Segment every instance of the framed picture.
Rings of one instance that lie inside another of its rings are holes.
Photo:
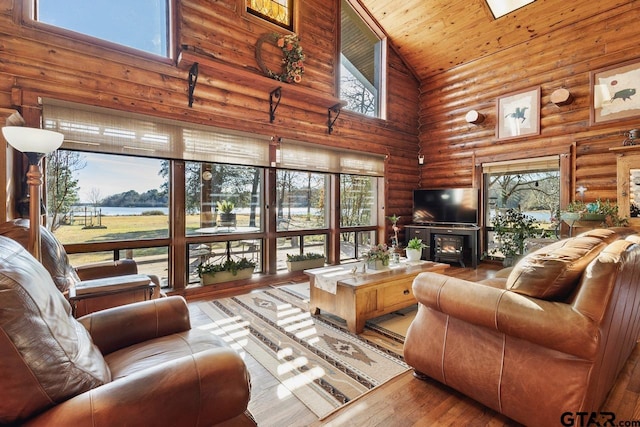
[[[592,71],[590,76],[591,86],[590,118],[592,125],[604,122],[621,120],[640,115],[640,80],[640,59],[634,60]]]
[[[519,92],[512,93],[498,98],[497,103],[497,123],[496,136],[498,140],[508,139],[540,134],[540,86]]]

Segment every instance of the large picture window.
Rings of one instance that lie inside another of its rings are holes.
[[[502,257],[497,247],[493,230],[493,219],[499,214],[512,209],[534,218],[537,226],[542,231],[547,230],[546,234],[554,234],[559,224],[558,217],[560,205],[560,172],[558,155],[549,157],[509,162],[509,161],[483,165],[486,201],[485,208],[485,224],[487,224],[487,253],[493,254],[498,258]]]
[[[379,196],[384,174],[384,156],[296,141],[283,140],[270,156],[268,138],[264,136],[54,100],[44,98],[43,126],[66,135],[62,146],[46,161],[48,224],[74,258],[73,264],[135,257],[140,272],[159,276],[164,284],[177,289],[199,286],[198,267],[201,263],[246,258],[255,263],[255,273],[271,274],[287,269],[287,255],[321,254],[330,263],[357,258],[379,238]],[[333,252],[339,237],[341,254]],[[341,197],[329,194],[334,187]]]
[[[170,0],[147,0],[123,1],[115,2],[111,0],[34,0],[33,7],[33,20],[53,26],[164,57],[170,57]]]

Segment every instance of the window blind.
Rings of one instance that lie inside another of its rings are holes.
[[[553,156],[549,156],[527,159],[520,159],[507,161],[484,163],[482,165],[482,170],[484,174],[503,174],[523,172],[529,172],[555,170],[559,170],[559,156],[555,155]]]
[[[280,155],[277,161],[278,168],[316,171],[330,173],[338,173],[359,175],[384,176],[384,156],[350,150],[319,146],[303,142],[286,140],[280,143]]]
[[[43,102],[43,120],[44,128],[62,133],[65,137],[62,148],[78,150],[162,158],[168,158],[256,166],[269,166],[269,139],[251,134],[125,112],[99,107],[77,104],[46,98]]]

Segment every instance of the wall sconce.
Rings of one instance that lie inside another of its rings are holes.
[[[483,122],[485,118],[485,116],[477,111],[475,110],[471,110],[466,114],[465,119],[468,123],[475,124],[479,124]]]
[[[424,164],[425,156],[421,154],[419,154],[418,157],[418,161],[419,165],[423,165]]]
[[[7,142],[15,149],[23,153],[27,156],[29,163],[29,168],[27,174],[27,183],[29,186],[29,207],[30,221],[28,247],[29,252],[37,259],[41,262],[40,227],[40,202],[41,194],[42,174],[39,163],[45,155],[58,149],[63,141],[64,135],[60,133],[42,129],[17,126],[4,126],[2,130],[3,135]]]
[[[550,97],[551,102],[557,106],[561,106],[571,104],[573,101],[573,97],[569,91],[564,88],[555,90]]]

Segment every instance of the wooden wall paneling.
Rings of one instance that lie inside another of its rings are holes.
[[[32,26],[22,26],[14,17],[14,7],[22,0],[0,0],[0,35],[3,40],[3,66],[0,72],[0,108],[11,106],[11,88],[21,88],[32,94],[110,108],[264,135],[266,143],[272,135],[338,148],[348,148],[383,155],[393,153],[388,160],[385,181],[385,209],[393,209],[404,215],[410,215],[412,190],[418,185],[418,82],[396,51],[388,52],[388,120],[374,119],[343,111],[331,136],[327,133],[327,107],[308,103],[299,97],[285,97],[278,109],[274,123],[269,123],[268,91],[247,83],[246,74],[260,80],[267,79],[259,69],[255,56],[255,43],[262,34],[275,31],[274,26],[244,13],[239,0],[182,0],[179,5],[179,39],[175,44],[197,48],[203,57],[211,57],[228,67],[246,73],[240,80],[228,75],[224,77],[200,69],[193,108],[188,107],[187,84],[188,70],[175,59],[140,57],[128,51],[63,36]],[[297,32],[307,56],[306,71],[300,86],[324,94],[329,99],[336,96],[338,1],[309,0],[299,3]],[[181,252],[185,246],[184,239],[176,233],[172,256],[177,268],[172,274],[172,282],[177,282],[184,271]],[[278,49],[272,49],[275,63],[280,59]],[[273,87],[285,84],[272,80]]]
[[[603,140],[596,144],[587,141],[604,133],[619,132],[631,127],[634,121],[589,127],[589,99],[590,89],[589,74],[591,70],[637,56],[636,49],[632,48],[629,40],[638,38],[640,32],[636,24],[639,11],[638,5],[628,5],[583,20],[542,37],[505,50],[463,66],[459,66],[424,81],[421,86],[420,131],[421,150],[431,159],[429,183],[446,183],[453,167],[446,159],[455,159],[461,163],[459,170],[472,174],[471,167],[463,163],[469,162],[472,154],[485,157],[500,156],[509,152],[518,155],[536,156],[543,147],[561,147],[574,140],[578,140],[575,167],[575,186],[582,185],[593,188],[593,197],[609,198],[615,194],[615,157],[606,152],[611,145],[618,144],[622,141]],[[495,140],[495,112],[486,107],[487,101],[494,105],[497,97],[507,92],[534,85],[541,85],[541,135],[502,142]],[[464,130],[451,115],[474,108],[490,112],[483,127]],[[558,87],[566,87],[574,95],[574,103],[559,108],[550,102],[549,95]],[[421,176],[421,185],[425,186],[427,179],[424,170]],[[468,145],[460,142],[461,135],[469,140]],[[468,181],[458,176],[455,182]],[[436,147],[434,140],[440,141]]]

